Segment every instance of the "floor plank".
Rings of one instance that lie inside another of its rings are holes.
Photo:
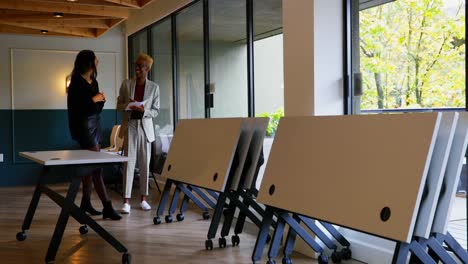
[[[204,247],[209,222],[202,220],[200,211],[193,208],[188,211],[183,222],[155,226],[152,221],[159,197],[154,187],[150,197],[153,208],[152,212],[145,212],[138,209],[138,199],[133,199],[131,203],[133,208],[131,214],[125,215],[121,221],[113,221],[103,220],[97,217],[99,223],[127,247],[132,255],[132,263],[251,263],[251,255],[256,236],[242,233],[239,247],[232,247],[228,239],[228,247],[220,250],[215,239],[215,249],[207,252]],[[0,249],[1,263],[44,263],[45,256],[52,233],[59,214],[59,208],[46,196],[42,196],[26,240],[22,242],[16,241],[15,237],[20,228],[32,195],[33,187],[15,187],[13,188],[0,188],[0,232]],[[121,263],[121,255],[91,230],[87,235],[81,236],[78,231],[79,225],[75,220],[71,218],[65,232],[57,257],[56,263],[85,263],[90,264]],[[109,191],[115,208],[121,208],[121,198],[116,192]],[[294,263],[317,263],[306,257],[298,254],[293,257]],[[54,185],[52,189],[65,193],[65,185]],[[97,209],[103,208],[93,193],[93,203]],[[355,261],[345,261],[341,263],[360,263]],[[267,262],[265,256],[261,263]]]

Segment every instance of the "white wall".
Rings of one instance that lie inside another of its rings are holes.
[[[275,36],[260,40],[254,42],[254,52],[255,60],[254,64],[255,80],[255,110],[256,114],[267,112],[271,113],[276,111],[280,108],[284,108],[284,78],[283,74],[284,70],[283,53],[283,33]]]
[[[59,109],[67,109],[67,98],[66,87],[68,83],[67,78],[73,70],[74,63],[77,53],[76,51],[64,51],[33,49],[17,49],[11,49],[11,90],[13,101],[12,109],[18,110]],[[97,52],[95,53],[99,60],[97,78],[100,85],[100,91],[104,93],[108,102],[104,107],[106,109],[115,109],[115,104],[117,96],[117,75],[116,70],[117,66],[116,61],[117,57],[115,52]],[[37,66],[43,62],[47,62],[47,65],[40,67]]]
[[[314,31],[314,76],[314,92],[314,115],[340,115],[344,114],[343,107],[343,63],[343,1],[339,0],[314,0]]]
[[[77,52],[84,49],[90,49],[97,52],[115,53],[116,67],[115,71],[116,75],[116,84],[119,85],[125,75],[123,68],[125,64],[125,46],[124,37],[121,28],[118,27],[111,30],[97,39],[66,37],[36,36],[5,34],[0,34],[0,109],[11,109],[11,74],[12,70],[11,65],[12,60],[11,55],[11,49],[41,50],[64,51],[68,51]],[[43,72],[43,69],[51,66],[47,60],[38,59],[36,60],[30,60],[28,64],[29,72],[30,76],[33,76],[39,72]],[[42,91],[36,87],[32,87],[27,89],[29,93],[37,91],[38,95]],[[20,87],[15,84],[15,91],[25,90],[25,87]],[[15,98],[17,99],[23,94],[15,93]],[[37,87],[41,86],[39,75],[38,80]],[[65,69],[51,69],[58,72]],[[107,84],[101,83],[99,84],[103,87]],[[34,71],[35,67],[39,71]],[[109,103],[107,107],[112,106]],[[114,103],[112,107],[116,107]],[[20,74],[27,74],[23,72]]]

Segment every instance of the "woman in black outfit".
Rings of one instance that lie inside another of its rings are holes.
[[[94,151],[100,151],[100,140],[101,134],[100,117],[105,101],[105,95],[99,91],[99,87],[96,78],[98,61],[93,51],[87,50],[82,50],[77,56],[75,61],[70,84],[68,87],[68,94],[67,98],[69,127],[72,138],[79,143],[81,149],[86,149]],[[83,193],[80,208],[92,215],[100,215],[101,213],[92,207],[90,200],[93,181],[97,193],[104,207],[102,213],[104,219],[120,220],[121,216],[113,209],[111,202],[108,197],[102,177],[102,168],[92,169],[91,174],[83,177]]]

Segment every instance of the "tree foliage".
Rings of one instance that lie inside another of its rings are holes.
[[[275,135],[276,133],[280,118],[283,117],[284,117],[284,112],[283,108],[280,108],[275,111],[276,112],[271,113],[265,112],[266,113],[262,113],[255,115],[258,117],[268,117],[269,119],[268,127],[267,128],[266,132],[266,136],[270,137]]]
[[[361,99],[361,109],[427,108],[440,107],[465,107],[465,101],[465,0],[451,0],[456,2],[453,8],[449,9],[446,4],[449,0],[398,0],[391,3],[368,9],[360,12],[360,52],[361,70],[363,78],[363,95]]]

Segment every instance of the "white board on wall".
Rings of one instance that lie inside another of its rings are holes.
[[[29,110],[33,109],[37,110],[54,109],[67,109],[66,76],[69,75],[73,68],[75,58],[79,51],[42,50],[38,49],[11,49],[11,83],[12,109],[19,110]],[[99,60],[98,71],[98,79],[100,90],[104,92],[106,96],[107,102],[104,107],[106,109],[115,109],[117,92],[118,86],[116,78],[116,53],[110,52],[95,52]]]

